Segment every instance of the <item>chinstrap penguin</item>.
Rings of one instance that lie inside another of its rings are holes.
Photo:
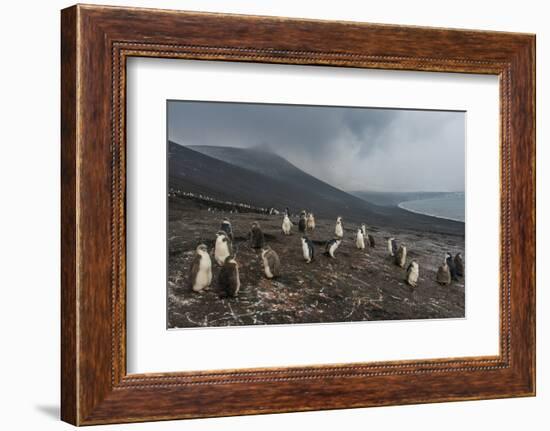
[[[441,285],[449,285],[451,282],[451,275],[446,260],[445,260],[441,266],[438,269],[436,277],[436,281]]]
[[[212,277],[212,262],[206,245],[200,244],[196,249],[196,253],[193,259],[189,275],[189,278],[192,289],[196,292],[201,292],[206,289],[211,285]]]
[[[407,268],[406,281],[410,286],[415,287],[417,286],[417,284],[419,276],[419,266],[417,262],[413,260],[411,262]]]
[[[331,258],[335,258],[335,253],[341,242],[341,238],[335,238],[333,239],[328,241],[325,248],[325,255],[331,257]]]
[[[389,255],[393,257],[397,252],[397,243],[395,239],[395,238],[391,237],[393,238],[389,238],[387,242],[388,247],[388,251]]]
[[[338,238],[342,239],[344,235],[344,229],[343,224],[342,217],[338,216],[337,219],[335,227],[335,236]]]
[[[398,250],[395,256],[395,264],[403,268],[405,267],[406,262],[407,250],[405,246],[404,245],[400,245]]]
[[[302,251],[304,259],[305,259],[306,263],[310,263],[314,258],[314,247],[312,242],[305,236],[303,236],[301,240],[302,242]]]
[[[216,233],[216,237],[214,249],[214,257],[216,262],[220,267],[224,264],[226,257],[232,254],[232,243],[230,239],[225,231],[220,231]]]
[[[262,250],[262,259],[265,276],[270,279],[280,276],[280,260],[278,255],[271,247],[267,245]]]
[[[453,259],[452,255],[450,252],[446,252],[446,262],[448,266],[452,281],[458,281],[458,277],[454,260]]]
[[[292,226],[292,222],[291,222],[289,217],[288,214],[285,214],[283,218],[282,226],[282,230],[285,235],[290,235],[291,230]]]
[[[262,231],[258,222],[253,222],[252,225],[251,229],[250,236],[251,247],[255,249],[261,249],[264,245],[264,235]]]
[[[454,262],[456,270],[456,274],[461,277],[465,276],[464,275],[464,260],[463,262],[462,256],[460,252],[459,252],[455,255],[454,259]]]
[[[234,256],[227,256],[221,269],[218,276],[218,284],[222,291],[221,297],[228,297],[232,298],[236,297],[240,289],[240,285],[239,266]]]
[[[360,250],[364,250],[365,248],[365,239],[363,231],[360,227],[357,231],[356,238],[356,247]]]
[[[230,240],[233,241],[233,235],[232,226],[228,218],[224,218],[221,223],[220,230],[225,232]]]

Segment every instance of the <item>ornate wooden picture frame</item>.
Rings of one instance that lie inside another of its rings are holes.
[[[525,396],[535,395],[535,39],[534,35],[354,23],[78,5],[62,11],[61,43],[62,199],[62,311],[61,416],[64,421],[80,425],[329,409]],[[137,56],[166,58],[302,65],[325,65],[358,68],[491,74],[500,77],[501,220],[500,224],[500,355],[494,356],[237,370],[143,374],[126,373],[126,234],[125,230],[126,154],[126,59]]]

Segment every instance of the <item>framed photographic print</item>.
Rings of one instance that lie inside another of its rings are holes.
[[[81,425],[527,396],[535,395],[535,36],[520,34],[80,5],[62,10],[62,420]]]

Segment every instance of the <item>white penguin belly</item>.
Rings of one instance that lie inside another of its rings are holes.
[[[263,259],[264,271],[267,278],[273,278],[273,275],[269,266],[266,258],[265,257],[261,258]]]
[[[303,255],[305,260],[309,262],[311,259],[311,257],[309,255],[309,248],[307,244],[308,243],[303,243],[302,247],[303,251]]]
[[[224,262],[226,258],[230,254],[228,248],[227,243],[221,240],[217,240],[216,243],[214,256],[216,261],[219,265],[223,265]]]
[[[286,219],[283,223],[282,228],[284,233],[287,234],[289,233],[291,228],[290,221],[287,222]]]
[[[205,254],[201,258],[198,272],[193,286],[193,290],[198,291],[202,290],[207,287],[211,284],[212,277],[211,264],[211,260],[209,256]]]
[[[339,237],[343,237],[343,230],[341,225],[339,224],[337,224],[335,230],[335,234]]]
[[[338,247],[338,244],[336,243],[331,246],[330,245],[329,252],[330,256],[334,258],[334,253]]]
[[[235,295],[237,295],[240,289],[240,276],[238,266],[236,268],[236,272],[237,284],[236,286]]]
[[[359,236],[359,234],[356,241],[356,245],[358,249],[364,249],[365,247],[364,239],[363,236]]]

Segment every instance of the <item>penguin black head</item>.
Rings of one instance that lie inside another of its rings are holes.
[[[204,244],[199,244],[196,249],[197,252],[201,251],[203,252],[207,252],[208,250],[206,245]]]
[[[227,240],[228,237],[226,232],[224,231],[219,231],[216,233],[216,237],[220,237],[220,236],[224,237],[224,240]]]

